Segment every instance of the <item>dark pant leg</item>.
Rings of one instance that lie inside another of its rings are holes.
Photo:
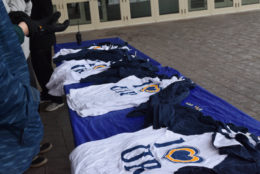
[[[35,75],[32,65],[31,61],[31,57],[30,56],[27,60],[28,70],[29,68],[30,81],[30,85],[35,88],[37,89],[37,85],[35,77]]]
[[[50,95],[50,98],[52,102],[57,103],[63,103],[63,101],[62,97],[54,96]]]
[[[51,62],[51,47],[43,49],[35,49],[31,50],[31,60],[34,71],[40,86],[42,88],[42,92],[43,94],[47,94],[48,92],[48,90],[45,85],[47,84],[50,78],[53,71],[52,65]]]
[[[42,95],[48,95],[48,89],[46,88],[46,84],[48,83],[51,76],[53,72],[52,63],[52,51],[50,46],[49,48],[41,49],[32,49],[31,52],[31,59],[34,71],[41,88],[42,88]],[[62,103],[62,97],[49,96],[53,103],[54,102],[58,103]]]

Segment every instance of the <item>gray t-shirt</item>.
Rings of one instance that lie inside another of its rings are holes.
[[[22,11],[26,13],[26,14],[30,16],[31,14],[32,5],[31,1],[27,2],[27,3],[23,0],[3,0],[3,2],[8,13],[11,11]],[[30,53],[29,44],[29,38],[27,37],[25,37],[24,42],[21,46],[23,50],[24,54],[27,60],[27,57],[28,59]]]

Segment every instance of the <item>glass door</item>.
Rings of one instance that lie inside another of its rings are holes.
[[[114,27],[126,25],[126,20],[125,7],[124,0],[95,0],[95,7],[97,10],[98,11],[97,16],[98,20],[97,24],[98,28]]]
[[[130,2],[130,17],[133,19],[137,18],[150,17],[152,16],[151,9],[151,0],[129,0]]]
[[[260,9],[260,0],[238,0],[239,2],[239,10],[243,11],[256,9]]]
[[[154,0],[124,0],[122,1],[126,2],[126,20],[129,24],[148,23],[155,21],[155,10],[154,6],[155,2]]]
[[[52,0],[54,10],[61,11],[61,17],[59,22],[63,22],[66,18],[70,20],[70,26],[62,33],[77,32],[79,27],[81,31],[115,27],[139,24],[150,23],[158,21],[162,21],[207,16],[213,14],[230,13],[238,11],[242,11],[256,9],[260,9],[260,0]]]
[[[188,8],[189,12],[196,11],[206,10],[208,9],[208,5],[207,0],[188,0]]]
[[[56,12],[57,11],[61,12],[61,17],[59,18],[59,22],[63,22],[65,20],[64,5],[62,1],[60,0],[52,0],[53,7],[53,11]]]
[[[245,5],[258,4],[259,4],[259,0],[242,0],[242,3],[240,4]]]
[[[159,6],[159,15],[161,15],[174,14],[179,13],[180,9],[179,11],[179,0],[158,0]]]
[[[93,1],[89,0],[67,0],[63,3],[64,9],[65,18],[70,20],[70,25],[66,31],[69,32],[74,32],[78,31],[78,27],[83,31],[95,29],[96,28],[96,24],[94,19],[95,15],[94,14]]]
[[[186,9],[188,13],[187,14],[188,17],[197,17],[210,15],[210,11],[212,8],[210,5],[212,0],[188,0],[184,1],[186,2]]]
[[[214,4],[215,2],[214,6],[215,4],[215,9],[222,8],[231,7],[235,6],[232,4],[234,4],[233,0],[215,0]]]
[[[238,8],[237,0],[214,0],[213,9],[212,13],[215,14],[230,13],[235,12],[239,9]]]
[[[180,19],[184,17],[184,11],[183,0],[158,0],[156,4],[155,3],[155,8],[158,9],[157,12],[157,20],[160,21],[172,20],[176,19]]]

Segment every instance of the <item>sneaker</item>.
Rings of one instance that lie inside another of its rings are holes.
[[[45,164],[48,162],[48,159],[42,156],[36,155],[38,156],[34,157],[34,159],[33,159],[30,167],[34,168],[43,166]]]
[[[51,103],[51,104],[47,106],[45,110],[48,111],[53,111],[63,106],[65,104],[63,103]]]
[[[45,153],[51,150],[53,146],[51,143],[47,142],[48,143],[41,144],[40,147],[40,152],[38,153]]]

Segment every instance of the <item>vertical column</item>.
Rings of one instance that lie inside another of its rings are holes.
[[[94,26],[95,29],[97,26],[100,22],[98,7],[98,0],[90,0],[90,4],[91,16],[91,20]]]
[[[158,21],[159,15],[159,1],[161,0],[152,0],[152,6],[151,4],[152,11],[152,15],[155,19],[156,23]]]
[[[211,14],[212,14],[215,8],[215,0],[209,0],[207,2],[208,4],[208,8]]]
[[[182,15],[186,15],[184,14],[188,13],[188,0],[179,0],[179,13]]]

